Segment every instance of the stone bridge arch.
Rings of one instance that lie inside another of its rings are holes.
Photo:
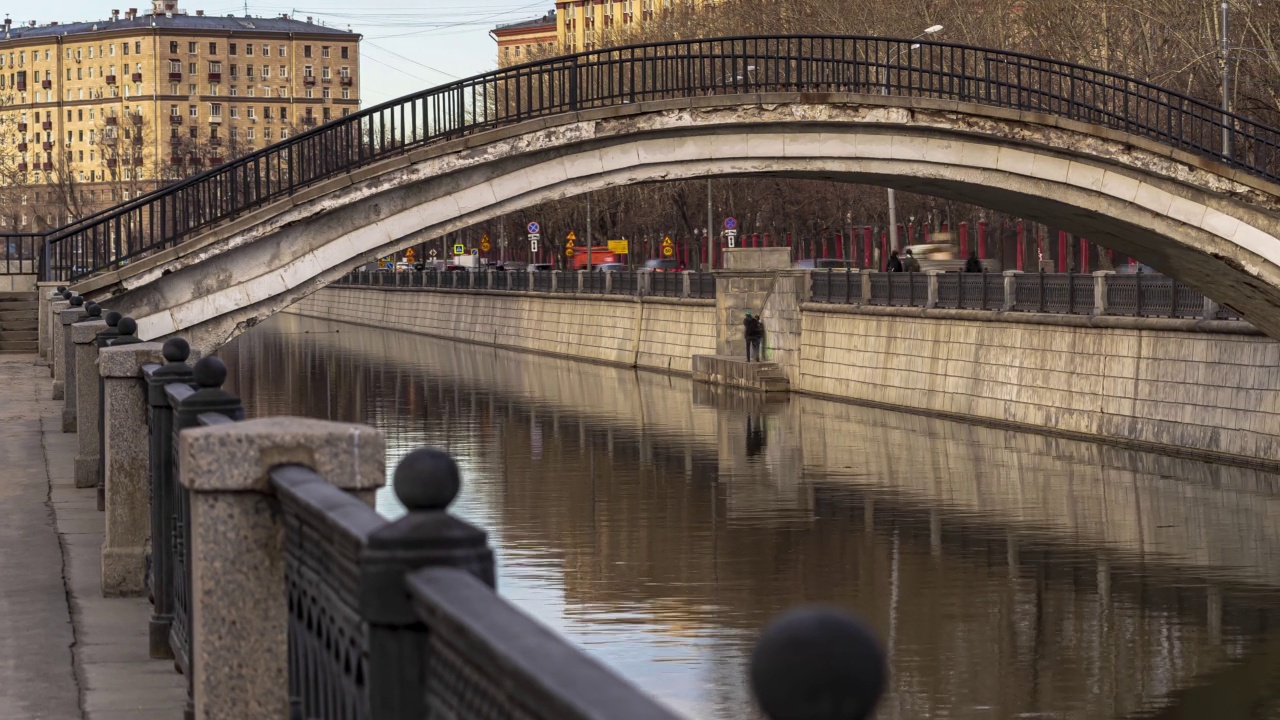
[[[181,332],[199,346],[212,348],[369,260],[528,205],[618,185],[702,177],[766,174],[833,179],[887,186],[969,202],[1065,228],[1135,257],[1233,307],[1270,336],[1280,334],[1280,186],[1244,171],[1140,137],[1064,118],[956,101],[833,93],[774,93],[641,102],[538,119],[415,150],[323,182],[166,251],[78,284],[79,291],[104,299],[139,319],[140,335],[150,339]]]

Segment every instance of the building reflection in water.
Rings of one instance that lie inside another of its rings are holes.
[[[1280,476],[799,397],[771,402],[674,378],[282,315],[246,334],[222,352],[251,416],[292,414],[374,424],[387,432],[389,463],[424,443],[452,451],[467,475],[457,511],[490,531],[500,562],[499,585],[503,594],[692,718],[755,718],[745,684],[745,660],[757,629],[776,612],[800,602],[828,601],[854,608],[876,625],[890,652],[893,677],[881,718],[1280,717],[1280,636],[1275,623],[1280,584]],[[382,493],[379,511],[398,514],[393,496]]]

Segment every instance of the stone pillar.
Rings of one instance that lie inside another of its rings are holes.
[[[1107,271],[1096,271],[1092,273],[1094,280],[1094,301],[1093,314],[1098,316],[1105,315],[1107,310],[1108,284],[1108,276],[1115,274],[1114,271]]]
[[[680,297],[687,298],[691,296],[691,277],[692,273],[689,271],[684,271],[682,274],[682,279]]]
[[[604,294],[610,294],[612,290],[613,281],[615,273],[604,273],[605,286],[604,289]]]
[[[83,307],[83,298],[76,296],[71,299],[71,307],[59,312],[58,320],[62,327],[62,358],[63,394],[64,404],[61,421],[62,432],[66,433],[75,432],[77,427],[76,409],[77,405],[76,386],[76,353],[72,335],[72,326],[85,317],[86,313]]]
[[[1213,320],[1217,319],[1217,315],[1220,308],[1220,304],[1206,296],[1203,299],[1203,309],[1201,319],[1208,320]]]
[[[78,447],[74,465],[75,488],[92,488],[96,486],[99,461],[99,383],[97,334],[106,328],[106,322],[91,315],[70,327],[75,351],[75,406]]]
[[[70,303],[66,300],[58,300],[50,304],[51,352],[51,362],[50,373],[53,378],[52,395],[53,400],[62,400],[64,391],[63,364],[64,339],[62,333],[62,326],[58,320],[60,311],[70,308]]]
[[[869,305],[872,297],[872,275],[877,271],[870,269],[860,269],[861,283],[861,305]]]
[[[939,286],[939,282],[938,278],[942,271],[935,270],[926,270],[927,282],[927,295],[925,309],[933,309],[937,307]]]
[[[551,276],[551,292],[557,292],[562,274],[562,272],[557,270],[558,271],[552,271]]]
[[[1008,270],[1003,271],[1004,283],[1004,300],[1002,306],[1002,311],[1007,312],[1014,310],[1016,302],[1016,286],[1018,278],[1023,272],[1016,270]]]
[[[583,292],[585,286],[586,270],[578,270],[576,273],[576,292],[580,293]]]
[[[531,271],[526,273],[527,277],[527,281],[525,290],[531,292],[534,288],[534,273]]]
[[[40,358],[46,361],[51,360],[51,314],[50,307],[55,298],[60,299],[61,290],[66,288],[57,282],[37,282],[38,310],[38,353]]]
[[[382,433],[371,427],[299,418],[275,417],[185,430],[179,435],[180,481],[190,494],[192,679],[195,720],[230,720],[289,717],[287,608],[281,517],[272,497],[268,473],[277,464],[303,464],[338,487],[352,491],[371,492],[385,483],[385,447]]]
[[[102,592],[105,597],[141,595],[144,586],[145,558],[150,537],[149,470],[147,414],[148,408],[146,388],[140,373],[143,364],[162,362],[162,345],[158,343],[138,343],[129,345],[104,347],[99,350],[99,373],[103,383],[103,429],[105,477],[105,534],[102,551]]]
[[[801,321],[800,305],[807,293],[808,272],[790,268],[790,248],[739,248],[726,250],[724,256],[726,270],[716,271],[717,354],[745,358],[745,342],[742,335],[742,323],[745,312],[749,310],[761,317],[765,326],[764,358],[781,366],[792,384],[798,382]]]

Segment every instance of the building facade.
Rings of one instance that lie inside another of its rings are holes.
[[[556,0],[557,39],[564,54],[569,54],[596,49],[605,37],[629,32],[679,6],[709,7],[714,4],[714,0]]]
[[[184,13],[173,0],[156,0],[148,16],[131,9],[101,22],[13,26],[7,20],[0,41],[0,232],[32,232],[56,226],[262,147],[359,109],[359,34],[292,18],[220,17]]]
[[[552,10],[542,17],[497,27],[491,33],[498,46],[498,67],[504,67],[519,64],[559,48],[557,16],[557,10]]]

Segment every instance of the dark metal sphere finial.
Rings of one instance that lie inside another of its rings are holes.
[[[64,289],[61,294],[63,300],[70,300],[73,294],[69,289]]]
[[[67,286],[60,286],[62,285],[56,287],[56,293],[60,295],[61,294],[67,290]]]
[[[398,464],[393,477],[393,488],[401,503],[410,511],[442,511],[456,498],[460,488],[460,474],[456,463],[449,454],[432,448],[420,448],[409,453]]]
[[[132,317],[123,317],[118,321],[117,328],[120,336],[132,336],[136,334],[137,330],[137,323]]]
[[[185,339],[178,337],[168,339],[163,345],[162,350],[162,355],[168,363],[181,363],[186,361],[190,355],[190,345]]]
[[[95,303],[90,302],[85,308],[87,316],[94,318],[100,317],[103,309]]]
[[[227,370],[225,364],[215,356],[209,356],[201,359],[194,365],[194,380],[200,388],[221,388],[227,377]]]
[[[73,295],[69,300],[71,307],[81,307],[84,305],[85,301],[83,297],[78,295]]]
[[[112,311],[108,311],[104,317],[106,324],[110,327],[117,327],[123,317],[120,312]]]
[[[863,720],[870,717],[885,688],[887,672],[885,656],[873,633],[863,622],[844,611],[830,606],[806,606],[790,610],[770,622],[762,632],[750,659],[750,682],[757,701],[769,720]]]

